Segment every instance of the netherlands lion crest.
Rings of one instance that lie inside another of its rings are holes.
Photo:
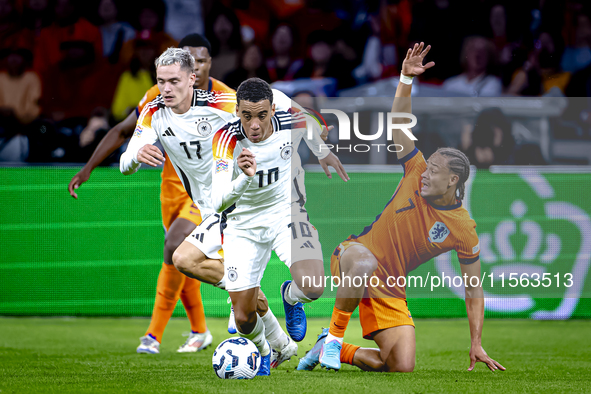
[[[440,243],[444,242],[447,237],[450,233],[449,229],[447,227],[444,223],[440,222],[435,222],[435,223],[432,227],[429,232],[429,241],[433,243]]]

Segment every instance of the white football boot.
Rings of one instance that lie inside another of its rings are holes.
[[[184,344],[176,351],[179,353],[187,353],[200,351],[206,349],[212,342],[213,338],[209,330],[204,333],[190,333],[188,338]]]
[[[155,339],[149,335],[147,335],[140,338],[141,343],[140,344],[137,348],[137,353],[144,354],[159,354],[159,349],[160,343]]]
[[[284,362],[290,360],[292,356],[297,356],[298,346],[292,339],[288,337],[288,342],[281,350],[277,351],[273,349],[271,359],[271,368],[276,368]]]

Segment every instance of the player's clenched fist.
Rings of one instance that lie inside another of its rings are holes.
[[[155,167],[162,164],[164,161],[164,157],[162,153],[156,146],[152,145],[146,145],[139,149],[137,154],[137,158],[138,162],[146,164]]]
[[[256,166],[255,155],[244,147],[237,159],[237,164],[244,174],[250,177],[254,176],[256,172]]]

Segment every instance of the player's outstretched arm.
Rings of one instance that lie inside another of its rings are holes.
[[[425,48],[423,42],[419,43],[408,49],[408,50],[402,65],[401,76],[392,107],[392,113],[412,113],[411,99],[412,83],[412,78],[422,74],[428,69],[434,66],[435,62],[430,62],[424,65],[423,62],[425,57],[431,49],[430,45]],[[415,146],[414,141],[409,138],[402,130],[393,130],[393,142],[404,147],[401,151],[397,153],[397,158],[403,158],[414,150]],[[394,122],[398,124],[408,123],[408,119],[404,118],[395,118]],[[410,83],[405,77],[409,77]]]
[[[132,134],[137,121],[137,116],[134,110],[128,117],[113,127],[105,136],[98,145],[87,163],[83,167],[71,180],[68,186],[68,189],[71,196],[77,199],[79,195],[74,191],[79,188],[82,184],[88,180],[92,171],[111,154],[122,146],[126,139],[130,138]]]
[[[481,343],[484,317],[484,298],[483,291],[481,286],[472,287],[469,285],[471,277],[476,277],[479,283],[481,279],[480,259],[471,264],[461,264],[462,277],[467,278],[465,290],[465,300],[470,329],[471,342],[470,353],[470,365],[467,371],[472,371],[477,362],[484,362],[491,371],[499,370],[504,371],[505,369],[502,365],[488,356]],[[475,279],[472,283],[476,283]]]

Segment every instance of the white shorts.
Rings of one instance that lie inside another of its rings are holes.
[[[285,221],[278,230],[274,239],[267,242],[259,242],[241,235],[239,230],[227,231],[224,235],[224,259],[226,286],[226,291],[241,291],[260,286],[264,271],[270,258],[272,250],[276,253],[279,258],[289,269],[293,263],[304,260],[323,260],[321,245],[318,238],[318,232],[315,227],[310,224],[306,212],[291,216],[292,222]]]
[[[225,215],[219,214],[212,214],[204,219],[185,240],[187,241],[199,249],[207,258],[214,259],[223,259],[224,255],[222,249],[222,232],[225,225]]]

